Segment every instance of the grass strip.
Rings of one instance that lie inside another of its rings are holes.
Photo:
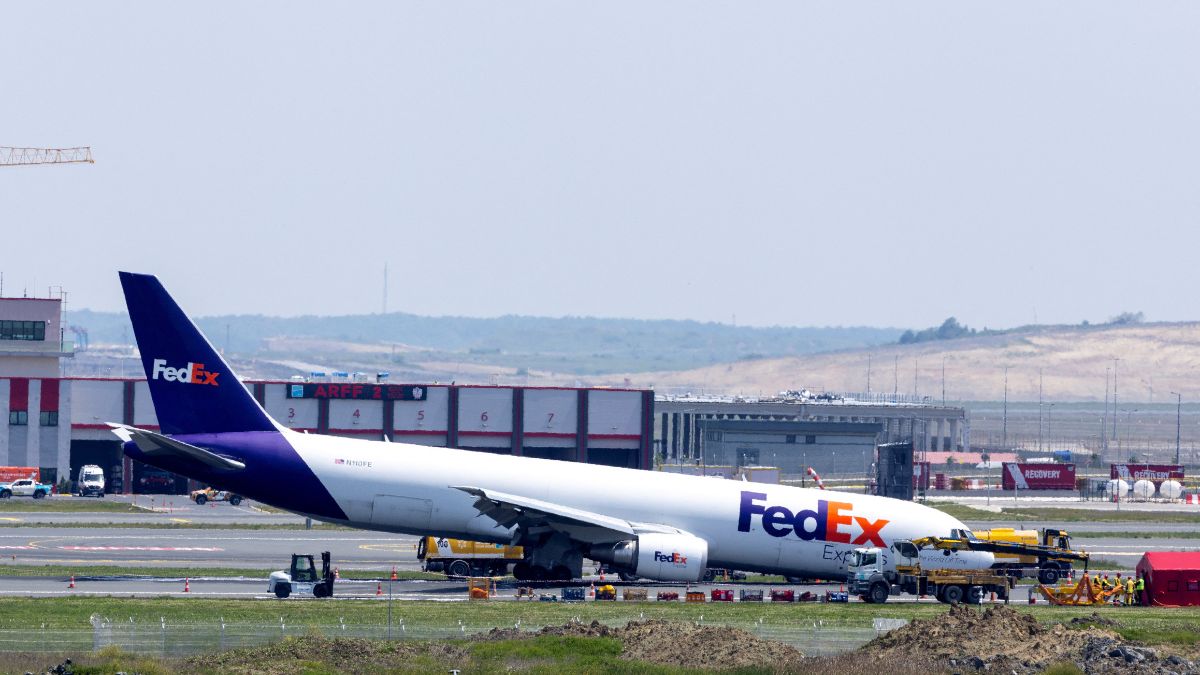
[[[144,514],[155,513],[151,509],[122,502],[107,501],[102,499],[92,499],[68,497],[53,497],[46,499],[35,500],[31,498],[14,498],[0,500],[0,513],[45,513],[49,512],[58,513],[70,512],[75,513],[137,513]]]
[[[583,621],[621,622],[638,618],[695,621],[703,614],[705,623],[773,623],[822,622],[826,626],[870,627],[874,618],[929,618],[947,611],[941,603],[834,604],[812,603],[718,603],[648,602],[640,603],[610,602],[558,603],[524,602],[467,602],[406,601],[393,603],[393,617],[412,627],[419,624],[456,625],[461,619],[471,630],[488,626],[511,626],[519,619],[524,626],[561,625],[576,617]],[[160,597],[155,598],[81,597],[0,598],[0,628],[89,629],[92,614],[157,624],[161,621],[178,624],[229,622],[278,624],[282,618],[288,625],[330,627],[342,619],[348,624],[386,625],[389,605],[386,601],[349,601],[306,599],[270,600]],[[1063,622],[1097,612],[1118,620],[1123,627],[1166,635],[1185,630],[1200,632],[1200,607],[1167,608],[1057,607],[1042,604],[1030,606],[1015,602],[1010,606],[1046,622]]]
[[[1193,539],[1200,539],[1200,531],[1071,531],[1072,538],[1077,539]]]
[[[973,507],[951,502],[930,501],[927,505],[940,510],[961,520],[980,521],[1054,521],[1077,522],[1143,522],[1200,524],[1200,513],[1191,513],[1168,511],[1134,511],[1098,510],[1060,507],[1004,507],[998,512]]]

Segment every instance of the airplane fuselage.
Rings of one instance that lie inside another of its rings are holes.
[[[482,486],[639,523],[664,523],[696,535],[709,543],[709,566],[835,579],[845,574],[850,552],[859,546],[889,546],[893,541],[932,535],[948,536],[953,529],[966,529],[960,521],[940,511],[918,504],[876,496],[530,458],[504,456],[472,451],[284,432],[286,438],[345,513],[345,519],[333,519],[352,527],[418,535],[428,534],[501,543],[509,543],[514,533],[484,516],[472,505],[475,498],[451,486]],[[928,564],[938,567],[979,568],[992,564],[990,554],[928,552]]]

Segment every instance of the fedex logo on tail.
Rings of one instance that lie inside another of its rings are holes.
[[[685,566],[687,563],[687,558],[678,552],[666,553],[659,551],[655,551],[654,556],[655,562],[661,562],[672,563],[676,565]]]
[[[870,542],[877,546],[886,546],[880,532],[890,521],[886,519],[873,520],[852,514],[853,504],[822,499],[818,499],[816,509],[805,509],[794,513],[786,507],[765,505],[767,494],[747,491],[741,491],[738,531],[750,532],[752,518],[757,515],[761,518],[762,530],[774,537],[784,537],[792,533],[804,541],[818,540],[858,545]],[[856,536],[852,536],[852,529],[856,523],[860,531]]]
[[[176,368],[167,366],[165,359],[153,359],[151,379],[185,383],[218,386],[217,379],[219,372],[206,371],[203,363],[188,362],[184,367]]]

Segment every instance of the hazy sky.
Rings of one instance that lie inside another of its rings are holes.
[[[384,261],[391,267],[390,309],[427,314],[595,315],[791,324],[932,325],[952,314],[974,327],[1105,319],[1123,310],[1143,310],[1151,320],[1198,319],[1200,166],[1200,3],[1192,2],[896,2],[288,3],[9,2],[0,7],[0,145],[94,146],[96,165],[0,168],[0,263],[6,296],[63,284],[74,308],[122,308],[116,269],[156,272],[193,314],[379,312]]]

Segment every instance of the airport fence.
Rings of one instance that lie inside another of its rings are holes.
[[[0,629],[0,652],[66,653],[94,651],[113,646],[129,652],[171,657],[179,657],[238,648],[261,646],[285,639],[308,636],[365,638],[374,640],[461,639],[487,632],[494,628],[516,628],[530,632],[540,630],[540,625],[517,624],[508,626],[471,622],[413,624],[400,619],[391,624],[353,624],[340,620],[331,624],[290,624],[283,620],[276,624],[229,622],[221,620],[174,623],[165,621],[146,623],[92,616],[90,629]],[[833,655],[853,650],[877,636],[904,624],[905,620],[875,619],[872,626],[827,625],[820,621],[777,623],[762,621],[748,623],[704,622],[702,615],[695,623],[742,628],[762,638],[792,645],[807,655]],[[606,621],[609,626],[621,626],[638,616],[631,616],[627,619]]]

